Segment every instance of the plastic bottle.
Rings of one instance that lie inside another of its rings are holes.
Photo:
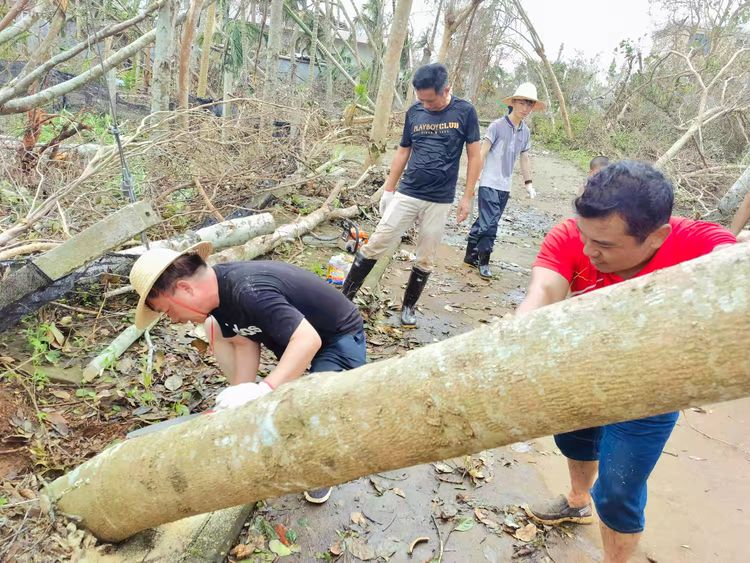
[[[353,255],[341,253],[335,255],[329,260],[326,273],[326,281],[332,285],[341,286],[343,283],[350,269],[354,259]]]

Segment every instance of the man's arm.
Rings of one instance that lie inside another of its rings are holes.
[[[520,154],[519,161],[521,173],[524,183],[532,180],[531,160],[529,155],[529,151],[525,151]]]
[[[216,356],[218,362],[228,380],[230,385],[236,385],[241,383],[252,382],[256,380],[260,362],[260,346],[258,343],[238,335],[228,340],[233,352],[231,355],[232,361],[232,365],[224,365],[218,353]]]
[[[741,203],[733,218],[730,229],[735,236],[739,234],[745,226],[750,220],[750,192],[748,192]]]
[[[466,183],[463,197],[459,205],[457,212],[457,222],[460,223],[467,218],[471,210],[475,190],[475,186],[479,178],[482,169],[483,159],[482,152],[484,148],[480,149],[480,143],[477,141],[466,145],[467,157],[467,162]],[[482,145],[489,144],[486,140]]]
[[[569,286],[568,280],[563,276],[557,272],[546,268],[537,266],[532,268],[531,278],[525,299],[516,310],[516,316],[522,316],[532,311],[551,304],[564,300],[568,294]]]
[[[392,160],[389,174],[383,186],[385,191],[395,191],[399,180],[408,162],[412,150],[410,146],[409,147],[399,146]]]
[[[292,335],[281,358],[276,366],[265,380],[273,389],[282,384],[298,378],[303,374],[322,345],[322,341],[317,331],[307,320],[303,319]]]

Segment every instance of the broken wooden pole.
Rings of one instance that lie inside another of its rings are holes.
[[[97,377],[106,369],[113,366],[117,359],[135,342],[147,331],[157,324],[160,319],[156,319],[146,329],[138,329],[134,324],[129,326],[122,332],[101,352],[87,364],[82,373],[82,381],[88,383]]]
[[[32,260],[25,266],[8,274],[0,283],[0,317],[4,316],[11,306],[24,297],[45,287],[69,274],[84,265],[161,221],[160,217],[149,201],[142,201],[128,205],[106,217],[65,242]]]
[[[354,479],[365,475],[475,452],[550,434],[674,411],[691,406],[750,396],[750,246],[742,243],[690,262],[548,306],[523,317],[494,323],[409,353],[343,373],[320,373],[301,378],[243,407],[204,416],[165,430],[116,444],[48,486],[47,494],[58,510],[81,519],[82,524],[103,540],[118,541],[146,528],[191,515]]]

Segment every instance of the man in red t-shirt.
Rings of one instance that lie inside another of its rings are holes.
[[[534,265],[526,298],[517,310],[517,315],[523,315],[546,305],[699,257],[736,241],[731,233],[718,225],[671,216],[674,198],[671,183],[658,171],[647,164],[634,161],[622,161],[605,168],[590,178],[583,193],[575,201],[577,216],[554,227],[546,236]],[[529,516],[547,525],[563,522],[588,523],[593,522],[592,499],[599,516],[606,563],[626,562],[634,551],[645,525],[646,483],[679,416],[676,412],[556,435],[555,442],[567,459],[572,490],[545,506],[532,506],[526,509]]]

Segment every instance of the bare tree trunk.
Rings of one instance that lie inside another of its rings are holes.
[[[445,65],[448,52],[453,35],[474,10],[482,0],[471,0],[471,3],[463,9],[458,14],[454,14],[451,10],[446,9],[444,17],[445,22],[441,44],[437,60]]]
[[[0,31],[4,30],[26,7],[29,1],[30,0],[16,0],[15,4],[14,4],[0,21]]]
[[[58,41],[59,35],[65,24],[68,5],[68,0],[62,0],[55,4],[56,9],[48,28],[48,31],[44,39],[31,56],[22,70],[19,76],[21,77],[26,76],[29,72],[37,67],[44,61],[49,59],[52,48]],[[37,83],[29,89],[34,93]]]
[[[332,9],[330,0],[323,0],[325,8],[326,17],[325,24],[323,28],[323,35],[324,43],[331,48],[334,53],[336,52],[332,30],[333,23],[332,20]],[[326,106],[329,110],[333,110],[333,73],[330,67],[327,70],[325,78],[326,89],[326,93],[325,97],[326,101]]]
[[[211,47],[213,39],[214,31],[216,20],[216,1],[211,1],[206,14],[207,20],[201,48],[201,54],[199,70],[199,79],[197,89],[197,96],[202,98],[206,97],[207,86],[208,82],[208,75]]]
[[[283,29],[284,13],[283,8],[284,4],[284,0],[271,0],[268,46],[266,55],[265,78],[263,92],[263,98],[267,100],[273,95],[271,91],[276,89],[277,78],[279,62],[279,56],[281,52],[281,42]]]
[[[171,88],[172,66],[176,37],[176,20],[178,12],[178,0],[167,0],[159,11],[156,24],[156,33],[152,77],[151,112],[166,111],[169,107]]]
[[[369,165],[377,163],[385,149],[385,144],[391,112],[395,87],[399,72],[401,55],[408,30],[409,18],[413,0],[398,0],[391,27],[384,59],[382,73],[375,105],[375,115],[370,135]]]
[[[469,18],[459,54],[451,76],[451,87],[454,88],[457,83],[458,77],[460,72],[467,43],[478,7],[478,4],[474,5]],[[464,86],[464,92],[466,89]]]
[[[444,0],[439,0],[434,22],[430,34],[430,38],[423,48],[420,66],[423,66],[430,63],[431,56],[434,50],[434,42]]]
[[[296,79],[298,62],[297,61],[297,44],[299,40],[299,30],[295,27],[290,41],[289,54],[290,59],[289,84],[292,92],[296,92],[297,81]]]
[[[551,64],[546,55],[544,46],[541,40],[529,18],[522,6],[520,0],[512,0],[529,33],[531,42],[535,51],[542,61],[543,66],[547,72],[552,83],[553,90],[557,98],[566,135],[568,139],[573,139],[573,135],[568,115],[566,102],[558,80]]]
[[[171,428],[117,444],[50,484],[45,492],[59,511],[76,517],[101,540],[118,541],[144,529],[195,514],[343,482],[369,474],[467,454],[549,434],[627,420],[750,395],[750,245],[741,244],[683,264],[543,308],[521,318],[497,322],[406,354],[341,373],[312,374],[241,407],[200,417]]]
[[[729,189],[719,202],[718,209],[721,214],[726,217],[733,215],[737,210],[745,197],[750,190],[750,166],[748,166],[738,179]]]
[[[315,68],[318,45],[319,23],[320,17],[317,10],[313,10],[313,25],[310,38],[310,45],[308,75],[308,95],[312,96],[314,94],[316,78],[316,73]],[[317,7],[317,0],[313,0],[313,2]]]
[[[191,0],[189,11],[183,29],[180,48],[179,60],[178,83],[178,107],[182,109],[187,109],[190,89],[190,64],[194,37],[198,20],[203,4],[203,0]],[[187,127],[189,118],[186,113],[183,118],[183,126]]]
[[[49,2],[44,0],[39,0],[34,7],[33,10],[19,20],[11,24],[6,24],[4,28],[0,31],[0,45],[13,41],[31,28],[41,16],[45,8],[49,6]]]

